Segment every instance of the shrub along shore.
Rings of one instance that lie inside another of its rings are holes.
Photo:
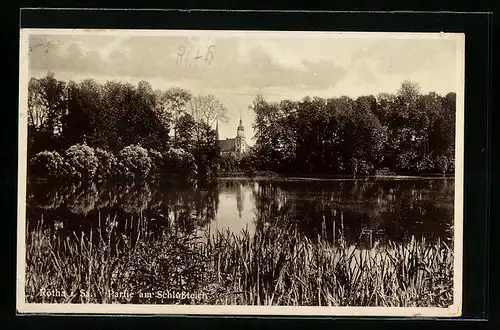
[[[116,155],[111,152],[98,148],[93,148],[85,144],[76,144],[68,148],[61,154],[56,151],[42,151],[35,155],[29,163],[28,171],[30,177],[34,177],[50,179],[102,180],[113,178],[120,178],[128,180],[143,180],[163,177],[188,179],[196,177],[198,173],[194,157],[190,154],[181,149],[172,148],[165,152],[144,148],[139,145],[131,145],[124,148]]]
[[[116,155],[111,152],[98,148],[93,148],[85,144],[77,144],[70,147],[61,154],[56,151],[41,151],[30,160],[28,170],[29,178],[54,179],[93,180],[102,181],[110,179],[139,180],[149,180],[163,178],[189,180],[198,177],[198,168],[194,156],[182,149],[172,148],[165,152],[144,148],[139,145],[131,145],[124,148]],[[442,173],[433,173],[401,175],[385,171],[378,171],[372,175],[316,175],[310,174],[303,176],[281,174],[273,171],[257,171],[249,169],[245,170],[219,171],[214,170],[209,173],[205,173],[205,178],[223,178],[227,179],[241,178],[286,180],[290,181],[299,180],[331,180],[357,178],[382,178],[386,179],[395,178],[453,178],[451,174],[446,175]]]

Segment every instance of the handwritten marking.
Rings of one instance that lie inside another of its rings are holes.
[[[180,45],[177,49],[177,56],[176,63],[178,67],[188,67],[199,66],[200,63],[204,62],[206,66],[210,66],[215,56],[215,52],[216,46],[211,44],[206,50],[204,54],[200,54],[200,48],[197,48],[195,56],[192,56],[193,52],[193,49],[184,45]]]

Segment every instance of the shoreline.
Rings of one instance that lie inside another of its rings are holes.
[[[232,180],[251,181],[268,181],[287,182],[310,181],[355,181],[378,180],[450,180],[455,179],[455,175],[434,175],[430,174],[426,175],[383,175],[361,176],[351,176],[347,175],[343,176],[332,176],[328,177],[314,176],[288,176],[275,174],[277,175],[257,175],[253,176],[245,175],[236,175],[232,176],[224,175],[213,178],[217,181],[228,181]],[[34,177],[35,178],[27,178],[26,183],[45,183],[51,181],[51,179]],[[141,181],[150,183],[156,180],[141,180]],[[137,182],[139,181],[123,181],[124,183]],[[98,182],[105,182],[107,180],[97,181]],[[92,180],[88,182],[97,182]]]
[[[264,175],[260,176],[223,176],[217,177],[217,180],[225,181],[234,180],[264,181],[286,181],[290,182],[299,181],[352,181],[375,180],[445,180],[455,179],[455,176],[429,175],[422,176],[416,175],[385,175],[363,176],[356,177],[352,176],[326,177],[289,176],[267,176]]]

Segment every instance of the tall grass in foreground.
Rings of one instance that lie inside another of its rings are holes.
[[[240,237],[229,232],[219,233],[208,243],[208,248],[213,258],[218,281],[223,281],[227,293],[216,301],[221,304],[289,305],[366,306],[428,306],[445,307],[451,305],[453,300],[453,250],[440,241],[431,247],[423,240],[416,240],[413,236],[408,243],[402,245],[390,242],[388,248],[364,250],[358,249],[354,246],[346,246],[341,238],[341,245],[335,247],[320,238],[314,242],[292,229],[287,230],[269,227],[253,237],[246,230]]]
[[[453,296],[453,250],[441,242],[430,245],[424,240],[412,238],[407,244],[389,243],[388,247],[363,250],[345,244],[341,237],[339,245],[333,246],[320,238],[313,241],[305,237],[292,227],[266,227],[252,236],[247,230],[238,235],[227,231],[209,235],[201,239],[165,229],[155,232],[140,227],[133,236],[117,233],[113,226],[114,220],[107,218],[104,225],[89,235],[62,236],[52,229],[39,228],[27,234],[26,269],[26,297],[28,302],[119,303],[174,303],[265,305],[389,306],[432,306],[445,307],[452,304]],[[169,290],[205,294],[203,298],[197,297],[180,301],[157,296],[156,292]],[[46,294],[55,289],[66,293],[63,297]],[[119,296],[119,292],[132,294]]]
[[[191,292],[200,290],[204,292],[210,289],[212,281],[208,267],[208,258],[194,238],[166,230],[155,232],[145,229],[143,225],[144,219],[140,219],[137,230],[131,234],[121,234],[116,231],[116,220],[107,217],[104,223],[89,234],[65,236],[52,229],[44,229],[40,226],[27,235],[26,250],[26,279],[25,292],[27,302],[100,303],[167,303],[165,299],[155,299],[154,293],[159,290],[167,290]],[[196,301],[182,301],[186,303],[204,303]],[[56,295],[51,293],[56,289]],[[60,292],[65,293],[61,298]]]

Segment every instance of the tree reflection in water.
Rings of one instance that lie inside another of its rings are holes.
[[[162,185],[149,183],[63,184],[30,184],[28,188],[28,224],[32,229],[42,218],[45,225],[59,228],[61,234],[84,231],[96,227],[101,219],[109,218],[117,220],[117,230],[132,231],[140,225],[145,225],[154,230],[157,226],[170,228],[185,234],[192,234],[209,225],[220,223],[236,231],[241,230],[241,221],[261,231],[265,226],[294,226],[303,234],[314,240],[320,236],[335,244],[341,239],[350,244],[355,244],[361,248],[369,248],[375,245],[384,245],[387,241],[404,242],[412,235],[423,236],[431,244],[439,238],[452,246],[454,180],[355,180],[333,181],[271,181],[225,180],[220,182],[199,187],[191,185]],[[230,207],[235,211],[227,212],[221,209]],[[224,203],[220,204],[220,197],[224,195]]]
[[[218,205],[217,187],[212,186],[200,188],[189,186],[164,187],[146,183],[126,183],[102,184],[91,183],[71,185],[71,189],[61,185],[33,184],[29,186],[27,215],[29,228],[34,228],[40,220],[44,218],[44,225],[53,226],[55,221],[62,221],[62,232],[77,232],[88,230],[99,225],[99,220],[109,217],[118,221],[118,230],[132,230],[140,219],[146,219],[148,227],[162,226],[173,227],[185,233],[190,233],[196,228],[204,225],[214,219]]]
[[[257,189],[253,189],[257,217],[257,230],[267,225],[284,226],[292,223],[305,235],[315,240],[320,236],[336,244],[342,239],[361,248],[370,248],[375,245],[384,246],[389,240],[398,243],[406,242],[411,236],[424,237],[431,244],[438,239],[443,240],[451,247],[452,244],[453,206],[453,194],[454,184],[452,180],[358,181],[309,182],[261,182]]]

